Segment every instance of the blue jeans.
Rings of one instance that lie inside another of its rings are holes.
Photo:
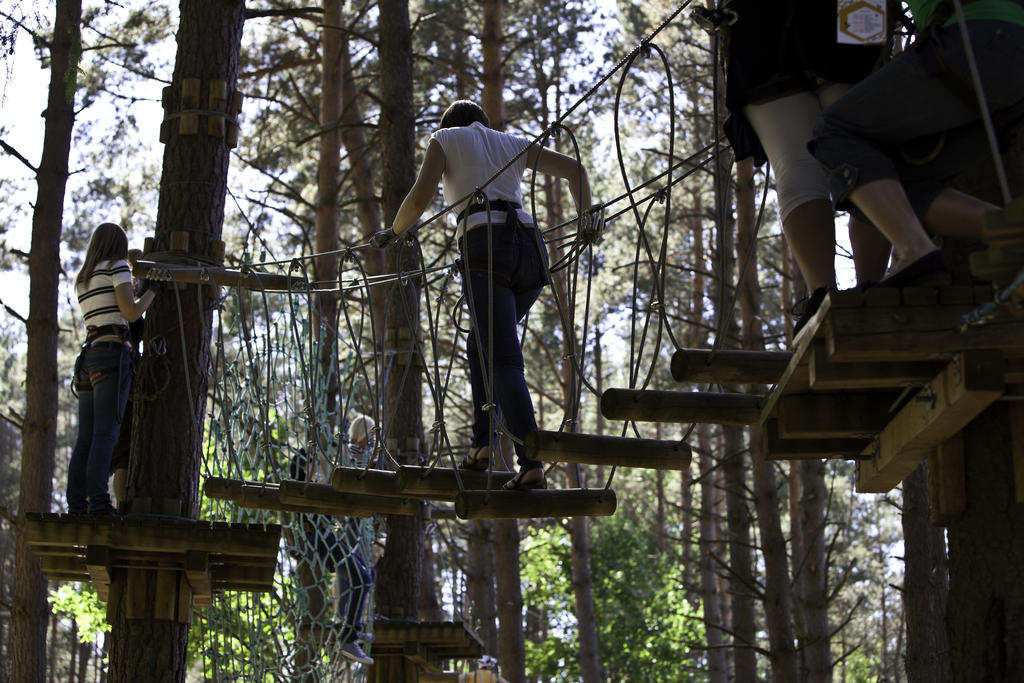
[[[488,226],[480,226],[468,231],[460,241],[464,290],[471,317],[471,330],[467,337],[467,347],[473,404],[472,446],[477,447],[491,444],[493,435],[489,414],[484,408],[488,402],[487,383],[490,361],[493,360],[492,397],[511,435],[520,440],[537,427],[532,401],[524,376],[524,363],[517,326],[537,299],[543,286],[548,282],[546,249],[538,229],[533,226],[525,226],[515,219],[506,224],[495,224],[490,227],[491,243],[488,250]],[[515,444],[519,468],[527,469],[541,466],[541,462],[527,458],[523,444]]]
[[[855,188],[879,179],[900,179],[918,216],[923,216],[948,179],[990,155],[958,25],[936,29],[930,37],[860,82],[824,111],[817,122],[809,149],[829,171],[830,186],[836,201],[842,203]],[[1010,124],[1024,115],[1024,27],[1000,21],[970,20],[967,24],[988,104],[996,121]]]
[[[78,393],[78,434],[70,460],[66,495],[69,513],[76,514],[104,512],[111,504],[107,486],[112,452],[120,431],[122,418],[131,387],[133,367],[129,349],[126,345],[110,342],[101,342],[84,349],[76,362],[74,382]]]

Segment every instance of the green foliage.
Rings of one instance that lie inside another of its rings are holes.
[[[65,583],[50,594],[48,600],[55,613],[64,615],[70,618],[77,624],[79,640],[83,643],[93,643],[106,631],[106,607],[100,600],[91,583],[81,583],[75,584]]]

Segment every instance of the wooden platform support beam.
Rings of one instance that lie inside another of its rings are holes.
[[[676,349],[671,360],[671,371],[673,378],[680,382],[722,384],[773,384],[778,381],[791,359],[793,353],[780,351],[752,351],[730,350],[688,349]]]
[[[868,459],[859,461],[857,487],[860,492],[887,492],[897,485],[943,442],[956,434],[984,409],[1004,393],[1004,364],[1002,353],[990,349],[959,353],[936,378],[927,384],[915,398],[906,404],[863,453]]]
[[[601,397],[601,412],[607,419],[654,422],[727,424],[732,425],[748,425],[758,423],[763,397],[748,394],[730,393],[683,392],[652,390],[607,389]]]
[[[615,513],[617,501],[614,491],[601,489],[560,489],[555,490],[501,491],[466,491],[459,493],[455,500],[456,515],[461,519],[494,519],[557,518],[579,516],[609,516]]]
[[[863,438],[810,438],[788,439],[780,437],[778,420],[770,419],[765,422],[762,430],[766,455],[768,460],[790,460],[831,458],[858,459],[870,440]]]
[[[928,475],[930,510],[930,516],[932,524],[946,527],[960,517],[966,509],[966,494],[964,441],[962,431],[940,444],[928,458]]]
[[[532,459],[548,462],[558,462],[657,469],[662,470],[688,470],[692,456],[690,446],[681,441],[667,441],[537,430],[529,433],[524,440],[527,454]]]
[[[779,436],[784,439],[821,438],[839,439],[858,438],[872,438],[885,427],[891,416],[888,410],[899,396],[898,392],[877,392],[873,393],[793,394],[782,396],[777,405],[778,427]]]
[[[432,468],[402,465],[396,474],[396,486],[402,494],[429,500],[454,501],[460,489],[455,471],[449,468]],[[489,481],[487,471],[459,470],[458,476],[461,480],[463,489],[472,490],[500,489],[505,483],[515,477],[514,473],[502,471],[492,471]]]
[[[923,383],[936,376],[946,364],[943,360],[931,361],[927,360],[882,362],[862,361],[853,363],[833,362],[828,356],[828,350],[825,340],[819,339],[812,346],[809,367],[810,387],[815,391],[852,390],[894,388]]]

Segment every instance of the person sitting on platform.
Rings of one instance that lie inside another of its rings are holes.
[[[78,432],[69,465],[66,495],[69,514],[117,515],[107,490],[113,448],[117,441],[132,382],[133,366],[128,325],[139,318],[153,302],[156,292],[150,288],[137,298],[132,289],[131,271],[128,262],[128,239],[123,229],[114,223],[102,223],[93,233],[80,271],[74,283],[86,327],[86,338],[75,366],[73,384],[78,396]]]
[[[836,38],[837,6],[835,2],[732,0],[721,10],[694,9],[695,18],[710,29],[728,32],[726,103],[730,113],[723,127],[739,161],[751,157],[758,166],[769,160],[775,176],[780,218],[784,232],[810,294],[794,326],[795,336],[815,313],[828,291],[836,289],[834,212],[826,173],[807,149],[816,117],[855,83],[874,71],[885,46],[840,44]],[[851,215],[849,233],[858,285],[878,281],[884,276],[891,246],[872,224]]]
[[[487,470],[495,437],[488,403],[496,404],[507,430],[514,437],[519,473],[504,486],[508,490],[544,488],[543,464],[527,457],[522,439],[537,426],[532,400],[526,382],[517,325],[525,317],[549,280],[547,248],[532,216],[522,209],[521,180],[527,167],[566,180],[581,218],[581,229],[594,230],[601,213],[591,211],[591,192],[585,167],[574,159],[532,143],[529,139],[493,130],[483,109],[474,102],[459,99],[442,114],[440,128],[431,135],[414,185],[402,203],[391,228],[377,232],[371,239],[372,246],[385,247],[410,231],[428,206],[441,182],[446,203],[457,203],[458,225],[456,232],[463,274],[463,291],[470,311],[471,328],[466,340],[473,402],[472,449],[459,466],[470,469]],[[474,195],[476,189],[485,183],[486,200]],[[487,377],[486,370],[493,365],[494,377]],[[489,401],[488,384],[494,395]]]
[[[924,28],[913,47],[854,87],[823,112],[816,125],[809,151],[826,167],[835,199],[856,205],[894,245],[894,264],[880,286],[900,287],[949,283],[950,273],[944,257],[924,229],[940,235],[971,237],[980,236],[982,214],[998,207],[943,185],[949,179],[992,153],[987,141],[969,61],[975,59],[984,95],[998,128],[1006,128],[1024,119],[1024,27],[1024,7],[1019,0],[977,0],[963,3],[967,32],[973,47],[973,56],[966,50],[952,0],[907,0],[916,24]]]

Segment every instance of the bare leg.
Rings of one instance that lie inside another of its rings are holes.
[[[891,253],[891,244],[881,232],[870,223],[851,215],[849,222],[849,236],[852,249],[857,282],[859,284],[878,282],[884,277]]]
[[[914,212],[900,183],[894,179],[882,179],[870,182],[857,188],[850,194],[850,198],[864,213],[868,218],[892,243],[895,257],[894,271],[898,271],[929,253],[937,250],[936,246],[932,243]]]
[[[826,199],[817,199],[803,203],[791,212],[782,223],[787,240],[809,290],[813,291],[820,288],[835,288],[834,256],[835,252],[834,217],[833,209],[830,201]]]
[[[951,188],[947,188],[940,193],[928,209],[924,221],[929,230],[939,235],[977,239],[981,237],[982,219],[985,212],[998,210],[998,206]]]

